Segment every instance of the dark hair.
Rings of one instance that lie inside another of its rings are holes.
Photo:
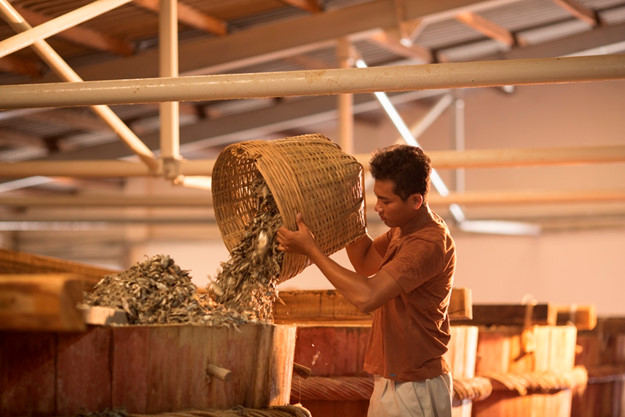
[[[395,188],[394,192],[404,201],[411,195],[417,193],[426,196],[429,190],[429,179],[431,171],[431,161],[421,148],[408,145],[394,145],[379,150],[374,154],[370,161],[370,168],[372,176],[378,180],[390,180],[394,182]]]

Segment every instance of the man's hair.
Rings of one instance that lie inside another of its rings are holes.
[[[417,193],[423,195],[425,198],[429,190],[429,179],[431,171],[431,161],[421,148],[407,145],[394,145],[379,150],[374,154],[370,161],[370,170],[374,179],[379,180],[392,180],[395,186],[394,192],[403,200],[405,200],[411,195]]]

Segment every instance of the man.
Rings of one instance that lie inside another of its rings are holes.
[[[374,240],[367,234],[347,246],[346,250],[355,272],[342,267],[320,251],[301,215],[297,217],[298,231],[291,231],[283,227],[278,230],[277,237],[280,250],[306,255],[320,270],[342,295],[364,312],[375,311],[364,366],[365,371],[374,375],[375,382],[368,413],[368,417],[405,416],[451,416],[452,383],[450,368],[442,356],[446,352],[450,336],[448,309],[456,260],[454,242],[443,220],[428,208],[426,198],[429,190],[430,158],[419,148],[406,145],[397,145],[378,151],[370,161],[371,173],[375,180],[374,191],[377,198],[375,210],[390,229]]]

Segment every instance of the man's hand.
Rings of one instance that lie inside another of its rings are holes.
[[[278,249],[285,252],[302,254],[305,255],[310,256],[311,252],[318,249],[315,242],[314,237],[312,233],[304,222],[302,214],[298,213],[296,219],[298,231],[292,231],[284,227],[279,228],[277,232]]]
[[[301,254],[307,256],[311,262],[315,264],[324,275],[335,287],[338,291],[363,312],[370,312],[377,308],[403,291],[399,285],[389,274],[382,271],[370,278],[365,275],[348,270],[326,255],[318,248],[313,235],[305,223],[302,214],[296,216],[297,230],[291,231],[284,227],[279,228],[276,234],[279,249],[286,252]],[[376,271],[381,262],[382,257],[372,247],[371,240],[368,236],[350,245],[352,252],[359,252],[359,256],[370,257],[373,261],[367,261],[364,269],[367,269],[368,263],[376,264]]]

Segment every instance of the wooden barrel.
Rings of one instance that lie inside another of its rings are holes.
[[[472,411],[473,395],[461,395],[460,392],[465,392],[457,389],[461,386],[472,386],[475,374],[478,334],[478,326],[467,326],[463,325],[459,326],[451,325],[451,337],[448,351],[444,357],[451,366],[455,391],[452,410],[452,416],[457,417],[470,417]]]
[[[595,329],[578,331],[578,351],[576,357],[576,364],[585,367],[588,373],[588,382],[586,388],[579,395],[574,397],[571,415],[575,417],[615,416],[625,416],[625,318],[619,317],[599,317]]]
[[[30,415],[46,416],[75,415],[80,412],[119,408],[131,413],[158,413],[188,409],[229,408],[240,405],[255,408],[289,404],[296,330],[294,326],[259,324],[248,324],[233,328],[192,325],[106,326],[90,326],[85,333],[0,331],[0,415],[8,417]]]
[[[297,329],[297,338],[294,361],[311,369],[311,374],[308,378],[294,377],[291,393],[291,403],[300,403],[306,408],[311,411],[312,415],[366,417],[373,386],[373,377],[363,371],[364,358],[371,325],[346,324],[336,323],[322,325],[300,324]],[[476,356],[478,330],[476,326],[452,326],[450,347],[445,356],[451,365],[454,384],[467,388],[473,384]],[[458,392],[454,392],[452,415],[456,417],[470,417],[474,394],[459,396]],[[476,392],[470,388],[463,392]]]
[[[294,376],[291,391],[291,404],[301,403],[314,416],[348,416],[353,417],[366,416],[373,385],[373,378],[363,371],[364,358],[371,324],[346,324],[336,323],[320,325],[299,324],[297,328],[297,338],[294,357],[295,362],[309,368],[312,374],[306,378]]]
[[[574,367],[577,330],[575,326],[534,325],[525,327],[521,326],[480,326],[478,340],[476,374],[491,379],[493,391],[490,396],[473,404],[473,415],[477,417],[509,416],[558,417],[571,416],[572,391],[580,381],[585,384],[585,373]]]
[[[371,315],[361,313],[334,290],[318,291],[283,291],[280,295],[285,304],[275,306],[274,315],[276,322],[294,324],[297,328],[294,362],[310,369],[310,377],[294,375],[291,391],[291,403],[301,403],[314,416],[339,417],[366,417],[373,386],[373,377],[362,370],[371,326]],[[476,326],[457,326],[451,325],[451,340],[446,358],[452,366],[454,381],[465,381],[464,387],[469,386],[474,374],[478,332]],[[466,304],[471,300],[467,289],[453,289],[450,312],[452,318],[466,318],[468,308]],[[472,395],[454,398],[453,411],[455,417],[470,416]]]

